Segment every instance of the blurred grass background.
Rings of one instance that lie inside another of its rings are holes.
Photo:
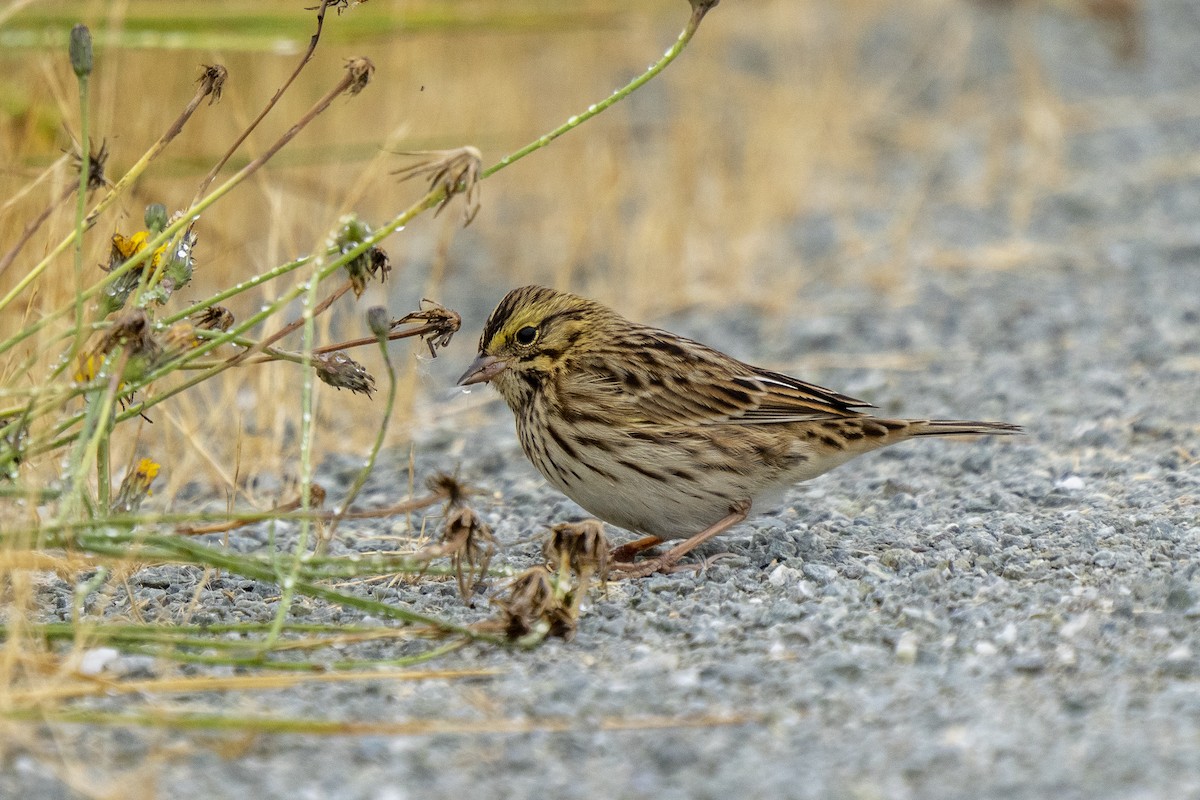
[[[684,57],[639,93],[483,185],[483,211],[466,231],[456,228],[456,212],[419,220],[384,243],[396,267],[386,291],[374,287],[358,308],[383,301],[398,316],[427,296],[465,313],[464,332],[446,357],[465,362],[486,309],[509,287],[534,280],[600,297],[635,317],[654,318],[690,304],[744,303],[772,315],[804,314],[803,287],[811,281],[864,283],[902,303],[913,259],[954,267],[967,261],[1006,268],[1029,255],[1019,236],[1038,192],[1059,178],[1066,106],[1042,81],[1032,41],[1037,14],[1077,15],[1089,38],[1121,59],[1129,34],[1122,17],[1094,13],[1103,3],[910,2],[731,0],[718,7]],[[320,246],[344,211],[382,222],[419,196],[417,185],[397,183],[391,172],[407,162],[392,152],[475,144],[488,165],[601,99],[647,66],[673,41],[689,9],[681,0],[646,2],[371,2],[330,17],[317,57],[225,173],[259,153],[340,76],[343,59],[364,54],[377,64],[375,80],[361,98],[341,99],[247,186],[223,200],[200,220],[196,276],[186,295],[193,301]],[[80,123],[64,42],[71,23],[83,21],[97,38],[92,131],[110,149],[109,175],[120,175],[164,129],[191,95],[201,64],[222,63],[231,75],[220,103],[202,109],[115,212],[102,218],[84,253],[90,277],[108,257],[108,234],[138,230],[146,203],[184,207],[202,176],[291,71],[312,30],[311,14],[297,2],[95,2],[0,3],[0,150],[0,241],[10,241],[73,176],[63,152]],[[294,452],[294,409],[280,398],[296,397],[300,371],[272,366],[235,370],[159,408],[137,434],[164,466],[166,497],[190,480],[239,492],[239,476],[270,469],[287,475]],[[1013,243],[969,252],[912,252],[909,236],[925,219],[934,184],[939,196],[971,205],[1010,203]],[[371,437],[372,401],[320,391],[321,449],[342,451]],[[4,335],[64,301],[70,282],[44,282],[0,322]],[[407,440],[422,382],[416,348],[398,343],[407,365],[393,443]],[[987,169],[946,181],[944,163],[964,146],[984,149]],[[71,228],[66,208],[32,242],[21,259],[34,261]],[[364,334],[360,314],[343,313],[324,336]],[[998,72],[978,66],[980,50],[1003,51],[1010,69]],[[0,366],[4,382],[25,380],[14,357]],[[243,296],[230,309],[243,319],[258,303]],[[6,292],[20,276],[20,261],[0,281]],[[269,284],[260,299],[267,303],[281,290]]]

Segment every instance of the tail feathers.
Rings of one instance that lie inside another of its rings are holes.
[[[966,436],[989,435],[1011,435],[1024,433],[1020,426],[1014,424],[999,422],[956,420],[910,420],[908,433],[912,436]]]

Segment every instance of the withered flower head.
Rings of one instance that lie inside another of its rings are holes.
[[[391,270],[390,259],[382,248],[372,246],[357,257],[350,261],[345,265],[351,285],[356,297],[360,297],[364,291],[369,278],[378,276],[380,282],[384,282]],[[347,251],[351,247],[344,247],[343,252]]]
[[[201,84],[203,93],[210,95],[209,106],[220,100],[228,73],[225,67],[221,65],[204,65],[204,70],[196,82]]]
[[[457,477],[444,472],[438,472],[431,476],[425,484],[432,493],[444,495],[448,506],[455,507],[462,505],[468,497],[475,493],[471,488],[459,481]]]
[[[321,6],[308,7],[304,10],[316,10],[323,14],[326,8],[334,8],[339,16],[351,7],[351,0],[324,0]],[[366,0],[354,0],[354,5],[359,5],[368,1]]]
[[[384,250],[376,246],[372,246],[344,264],[356,298],[361,296],[369,279],[378,276],[381,282],[385,281],[391,269],[390,260]],[[328,243],[329,251],[340,255],[348,253],[360,246],[371,236],[372,230],[369,224],[352,214],[347,214],[340,219],[338,228]]]
[[[111,512],[118,514],[126,514],[136,512],[148,495],[152,493],[151,486],[161,468],[160,464],[148,458],[142,458],[135,469],[126,474],[119,490],[111,505]]]
[[[368,268],[372,275],[378,275],[381,282],[385,282],[391,270],[391,264],[390,259],[386,251],[382,248],[373,245],[367,252],[370,262]]]
[[[393,322],[392,328],[411,322],[424,321],[425,325],[405,335],[420,335],[428,345],[432,357],[436,357],[438,348],[448,346],[453,336],[461,328],[461,316],[456,312],[428,299],[423,299],[421,310],[409,314]]]
[[[106,142],[102,142],[98,151],[88,153],[88,169],[87,190],[94,190],[110,185],[105,174],[105,169],[109,155]],[[72,153],[73,162],[77,169],[82,165],[82,159],[78,151]]]
[[[152,365],[158,361],[163,352],[162,344],[157,340],[148,316],[142,309],[133,309],[116,318],[94,347],[81,353],[79,357],[80,363],[74,377],[77,382],[84,383],[96,378],[105,359],[121,348],[124,353],[123,369],[119,379],[121,385],[137,379]]]
[[[355,393],[361,393],[370,397],[374,389],[374,379],[363,366],[339,351],[329,353],[313,354],[312,359],[318,378],[327,384],[339,389],[345,388]]]
[[[127,346],[133,354],[141,354],[157,349],[150,320],[145,311],[141,309],[133,309],[114,319],[111,327],[106,331],[101,341],[101,348],[106,354],[117,346]]]
[[[465,201],[462,223],[464,227],[469,225],[479,211],[479,182],[482,169],[482,156],[480,151],[471,145],[454,149],[430,151],[406,151],[398,154],[423,158],[416,164],[393,172],[401,181],[420,176],[428,176],[431,191],[439,189],[444,193],[435,216],[445,209],[454,195],[463,194]]]
[[[441,547],[450,557],[455,570],[459,591],[464,601],[468,601],[479,582],[483,578],[496,551],[496,540],[490,527],[471,509],[464,507],[455,510],[446,519]]]
[[[553,526],[544,547],[545,556],[552,566],[560,570],[570,569],[580,576],[598,575],[601,581],[607,580],[609,567],[610,547],[602,525],[598,520],[591,519],[573,523],[560,523]]]
[[[555,595],[550,572],[542,565],[530,569],[515,578],[508,586],[505,595],[494,600],[506,621],[506,635],[512,640],[518,639],[530,633],[539,621],[548,619],[560,604]]]
[[[235,321],[234,316],[228,309],[222,306],[216,305],[202,310],[189,317],[197,329],[228,331]]]
[[[351,82],[346,92],[351,95],[356,95],[364,89],[372,78],[375,68],[373,63],[366,56],[347,59],[345,67],[350,77]]]

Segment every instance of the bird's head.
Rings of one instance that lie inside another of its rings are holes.
[[[559,370],[564,369],[572,358],[584,353],[595,338],[603,335],[604,321],[615,314],[599,304],[575,295],[538,286],[526,286],[510,291],[489,317],[480,339],[478,356],[459,380],[459,386],[491,382],[511,405],[531,391],[537,391]]]

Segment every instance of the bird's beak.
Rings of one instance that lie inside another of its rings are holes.
[[[478,383],[489,382],[507,367],[506,363],[495,356],[480,354],[457,382],[461,387]]]

